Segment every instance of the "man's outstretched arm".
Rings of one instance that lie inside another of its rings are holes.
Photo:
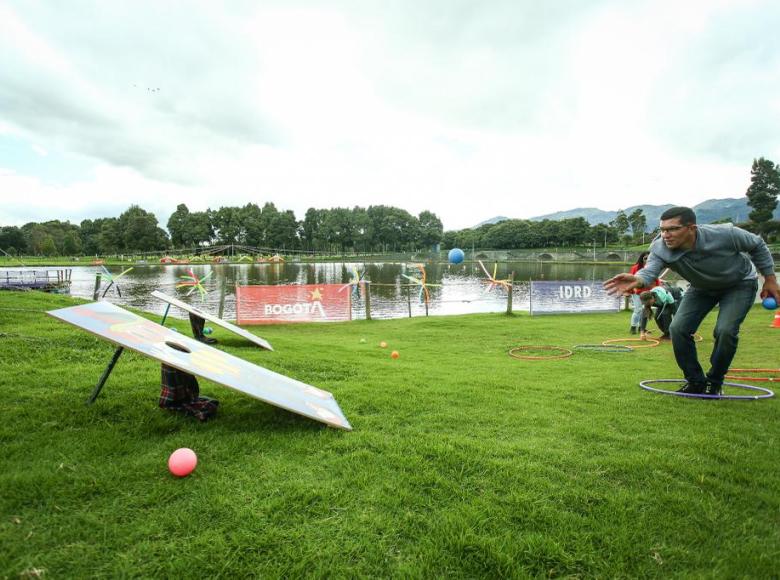
[[[626,273],[621,273],[604,282],[603,286],[609,295],[630,295],[633,290],[644,286],[644,282],[640,277]]]

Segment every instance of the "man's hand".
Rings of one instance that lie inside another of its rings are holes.
[[[626,273],[622,273],[604,282],[603,286],[609,295],[630,295],[632,290],[642,287],[642,280],[637,276]]]
[[[766,277],[760,295],[762,299],[770,296],[774,297],[777,303],[780,304],[780,288],[778,285],[776,277],[771,275]]]

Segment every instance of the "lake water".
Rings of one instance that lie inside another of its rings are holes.
[[[166,304],[149,296],[153,290],[159,290],[213,313],[218,313],[222,286],[225,290],[223,319],[235,320],[235,285],[316,284],[345,284],[354,278],[353,268],[366,273],[364,278],[371,281],[371,316],[376,319],[405,317],[425,315],[425,304],[419,300],[419,286],[412,287],[403,274],[417,278],[420,272],[411,264],[386,263],[319,263],[183,265],[138,265],[117,281],[121,295],[112,287],[105,297],[113,303],[130,306],[149,312],[163,314]],[[487,277],[477,263],[449,264],[426,264],[427,281],[430,285],[429,315],[441,315],[492,312],[505,312],[507,304],[507,292],[501,287],[488,290]],[[497,265],[496,279],[507,279],[514,271],[513,311],[529,311],[530,280],[565,280],[602,281],[628,268],[622,264],[559,264],[547,262],[502,262]],[[103,270],[98,266],[72,267],[71,295],[91,299],[93,295],[96,274]],[[199,279],[208,276],[203,285],[207,293],[204,302],[197,291],[186,297],[188,289],[177,289],[176,285],[189,273],[190,267]],[[362,293],[353,303],[353,318],[365,318],[364,297]],[[172,307],[169,315],[183,318],[185,314]],[[494,263],[485,263],[486,268],[492,275]],[[126,268],[112,267],[112,273],[117,274]]]

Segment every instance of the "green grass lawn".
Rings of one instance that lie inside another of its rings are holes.
[[[114,351],[111,344],[45,315],[43,311],[74,304],[70,297],[0,291],[0,576],[95,577],[606,577],[777,577],[780,559],[780,403],[775,399],[747,402],[688,400],[649,393],[637,387],[641,379],[678,377],[669,343],[627,354],[581,353],[560,361],[519,361],[506,355],[513,345],[572,345],[628,336],[628,313],[532,317],[495,314],[252,328],[277,349],[268,353],[217,327],[213,330],[222,350],[332,392],[355,431],[338,431],[201,379],[201,393],[221,400],[218,418],[206,423],[158,409],[160,364],[125,351],[94,406],[83,404]],[[748,315],[734,367],[779,367],[780,329],[769,329],[773,314],[757,307]],[[179,446],[196,450],[200,464],[191,476],[178,480],[167,471],[166,458]],[[713,316],[702,327],[701,359],[709,355]],[[172,322],[189,335],[188,322]]]

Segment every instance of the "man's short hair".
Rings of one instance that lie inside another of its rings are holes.
[[[681,225],[687,225],[696,224],[696,214],[691,208],[682,206],[675,206],[664,211],[660,217],[661,220],[673,219],[679,217]]]

